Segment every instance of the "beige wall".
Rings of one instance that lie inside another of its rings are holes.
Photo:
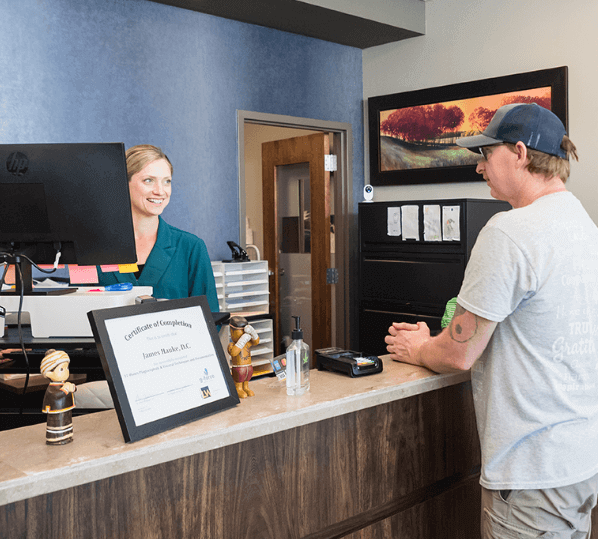
[[[400,92],[567,65],[569,69],[569,134],[578,148],[580,163],[573,163],[568,187],[582,202],[594,220],[598,224],[598,182],[594,157],[597,153],[594,144],[598,122],[598,64],[596,55],[598,50],[598,0],[527,0],[431,0],[426,3],[426,35],[363,51],[364,98]],[[391,187],[379,187],[374,190],[375,200],[458,197],[489,197],[488,189],[482,181],[463,184]],[[366,133],[366,183],[368,179],[368,154]]]

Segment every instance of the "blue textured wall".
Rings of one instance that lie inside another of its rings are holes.
[[[362,50],[141,0],[0,0],[0,143],[124,141],[126,147],[145,142],[161,146],[174,164],[173,199],[163,215],[169,223],[203,237],[213,260],[231,256],[225,240],[239,241],[237,109],[351,123],[353,128],[353,170],[356,193],[363,187]]]

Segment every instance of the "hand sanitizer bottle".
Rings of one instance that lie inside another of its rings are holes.
[[[300,317],[294,316],[295,322],[295,328],[292,332],[292,337],[293,341],[286,351],[286,378],[287,394],[291,396],[298,396],[302,395],[308,390],[310,385],[309,378],[309,346],[303,342],[303,333],[300,327]]]

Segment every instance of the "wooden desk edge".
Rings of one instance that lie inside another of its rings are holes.
[[[36,496],[84,484],[226,446],[334,417],[351,413],[371,407],[465,382],[471,377],[469,372],[445,375],[428,373],[425,377],[387,387],[377,388],[375,376],[367,377],[370,386],[358,393],[303,406],[299,400],[291,401],[299,404],[297,408],[271,413],[255,419],[235,421],[237,415],[244,413],[241,405],[132,444],[119,443],[110,444],[108,436],[103,447],[104,455],[99,457],[64,459],[65,465],[57,469],[47,468],[37,471],[11,461],[5,442],[0,440],[0,506]],[[122,437],[115,410],[75,418],[75,443],[55,449],[61,450],[77,447],[77,422],[108,422]],[[43,445],[45,425],[35,425],[3,433],[34,434]],[[214,417],[230,420],[224,428],[207,430],[201,426]],[[318,372],[313,370],[312,383],[320,376],[340,376],[333,373]],[[255,382],[264,386],[276,379],[268,378]],[[385,359],[385,367],[394,363]],[[26,461],[21,455],[19,463]]]

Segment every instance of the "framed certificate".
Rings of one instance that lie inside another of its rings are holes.
[[[90,311],[88,315],[125,441],[133,442],[233,406],[240,403],[206,297],[194,297]]]

